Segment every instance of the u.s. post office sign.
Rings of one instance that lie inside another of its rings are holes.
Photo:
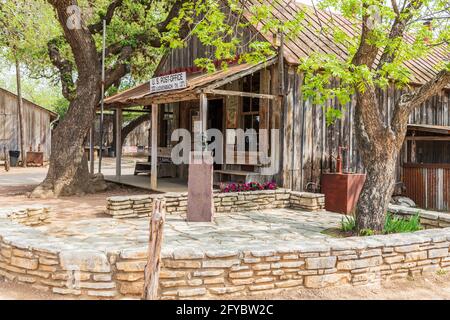
[[[150,92],[153,93],[174,90],[187,88],[187,83],[186,72],[182,72],[180,73],[172,74],[154,78],[150,79]]]

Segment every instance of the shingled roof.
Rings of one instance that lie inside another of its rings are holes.
[[[343,31],[350,37],[354,37],[358,32],[354,24],[338,14],[331,14],[297,2],[294,0],[264,0],[273,8],[272,12],[274,16],[284,22],[294,20],[299,12],[304,11],[304,19],[301,23],[303,27],[301,32],[295,37],[286,41],[284,48],[284,55],[287,62],[295,65],[299,64],[300,59],[308,56],[313,52],[319,52],[327,54],[333,54],[344,59],[348,58],[348,52],[344,45],[335,42],[332,35],[323,32],[324,28],[339,28]],[[436,64],[445,60],[450,60],[450,53],[448,45],[447,47],[437,47],[425,58],[405,62],[405,64],[412,73],[412,83],[422,84],[428,81],[439,71],[435,69]],[[260,4],[262,0],[246,0],[245,5],[247,9],[245,12],[245,17],[250,18],[251,14],[247,8]],[[269,42],[274,43],[273,34],[262,34]],[[263,30],[264,22],[254,27],[259,31]],[[413,41],[413,37],[408,37],[407,41]]]

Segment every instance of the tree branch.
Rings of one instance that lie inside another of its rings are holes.
[[[56,43],[57,40],[52,40],[47,43],[49,57],[52,63],[58,70],[60,77],[62,88],[62,93],[65,98],[70,101],[73,99],[75,92],[75,87],[73,77],[73,66],[70,61],[63,58],[62,57],[58,47]]]
[[[165,20],[158,24],[156,27],[159,33],[163,33],[163,32],[167,31],[167,27],[170,22],[178,15],[181,8],[182,8],[183,0],[177,0],[174,4]],[[136,37],[135,41],[136,45],[134,46],[138,47],[145,44],[157,48],[161,47],[162,44],[159,36],[156,37],[147,33],[142,33]],[[106,57],[113,55],[121,53],[127,45],[124,45],[119,42],[112,44],[106,48],[105,53]],[[99,59],[101,59],[101,54],[99,54]]]
[[[84,24],[84,20],[80,22],[81,27],[72,28],[67,22],[72,18],[72,13],[68,12],[67,8],[72,5],[76,5],[78,1],[68,0],[46,0],[52,5],[56,11],[58,19],[63,30],[65,39],[70,46],[74,57],[77,68],[77,82],[84,81],[89,82],[93,80],[95,81],[99,78],[100,72],[98,74],[92,71],[95,70],[101,70],[100,66],[100,62],[97,58],[97,51],[94,38],[88,29]]]
[[[88,27],[89,31],[93,34],[95,34],[101,32],[103,28],[103,20],[106,20],[106,24],[109,25],[114,15],[116,9],[122,5],[123,1],[124,0],[118,0],[114,1],[108,6],[107,11],[104,17],[101,17],[99,22],[96,23],[89,26]]]
[[[395,0],[391,0],[391,4],[393,9],[397,16],[401,15],[400,14],[399,7],[398,9],[397,1]]]
[[[114,67],[107,70],[106,73],[105,85],[107,88],[119,80],[129,72],[129,59],[133,53],[133,48],[128,45],[123,46],[119,43],[115,43],[106,48],[105,56],[115,55],[119,55],[118,60]],[[145,45],[149,45],[155,48],[161,47],[162,44],[159,36],[157,37],[148,33],[144,33],[135,37],[135,47],[139,47]],[[172,19],[178,15],[183,3],[183,0],[176,0],[165,20],[157,25],[159,33],[163,33]],[[99,59],[101,59],[101,55],[99,55]]]
[[[145,122],[151,120],[151,118],[150,114],[144,114],[133,120],[128,124],[126,126],[122,128],[121,139],[121,145],[123,146],[124,143],[128,135],[135,129]]]
[[[403,8],[401,12],[398,11],[398,8],[395,4],[394,10],[397,15],[394,21],[389,34],[389,39],[392,40],[398,38],[403,38],[407,26],[409,21],[413,18],[413,11],[418,9],[423,5],[422,1],[413,1]],[[377,70],[381,70],[385,64],[392,63],[397,56],[398,52],[397,48],[388,48],[387,45],[384,49],[377,67]],[[395,0],[391,1],[396,4]]]
[[[411,111],[430,98],[438,93],[450,83],[450,72],[448,69],[444,69],[435,75],[430,81],[419,88],[409,100],[409,107],[410,111]]]
[[[176,0],[169,13],[165,20],[163,22],[159,23],[157,27],[160,33],[167,31],[167,27],[170,22],[171,22],[173,18],[177,17],[182,7],[184,1],[182,0]]]
[[[365,90],[361,91],[356,88],[357,105],[356,109],[360,121],[365,124],[366,129],[365,132],[368,142],[378,138],[385,134],[382,118],[378,106],[378,102],[376,98],[375,88],[371,84],[366,84]],[[363,19],[360,42],[358,49],[352,60],[352,64],[356,66],[367,66],[370,70],[373,66],[378,52],[378,47],[368,41],[371,35],[372,30],[369,26],[369,15],[366,13],[363,17]],[[368,4],[364,4],[365,9],[367,9]]]
[[[432,97],[437,94],[450,83],[450,71],[444,69],[438,73],[428,82],[412,93],[403,94],[397,103],[395,107],[391,125],[391,127],[397,137],[404,137],[404,133],[406,133],[406,126],[409,115],[413,110]],[[403,143],[402,139],[398,143]]]
[[[122,48],[118,59],[115,65],[107,70],[106,69],[105,76],[105,87],[108,88],[112,85],[118,81],[123,77],[129,72],[129,59],[133,53],[133,49],[129,46],[127,46]]]

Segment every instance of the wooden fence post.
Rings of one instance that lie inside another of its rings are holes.
[[[145,269],[145,277],[143,297],[144,300],[156,300],[158,296],[159,278],[161,262],[161,250],[163,239],[163,230],[165,219],[165,201],[160,199],[155,199],[153,205],[153,211],[150,226],[150,232],[148,252],[148,260]]]

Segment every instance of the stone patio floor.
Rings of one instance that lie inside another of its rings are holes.
[[[328,236],[321,233],[324,229],[339,227],[342,215],[328,212],[305,212],[288,209],[277,209],[252,212],[239,213],[217,216],[213,223],[188,223],[180,216],[166,216],[163,251],[184,248],[193,248],[207,250],[244,250],[248,248],[271,248],[299,244],[305,241],[323,243],[327,241]],[[146,247],[148,240],[149,219],[134,219],[122,220],[105,217],[94,217],[69,220],[54,216],[49,224],[32,228],[36,231],[50,237],[63,238],[63,242],[79,248],[87,248],[107,251]]]

